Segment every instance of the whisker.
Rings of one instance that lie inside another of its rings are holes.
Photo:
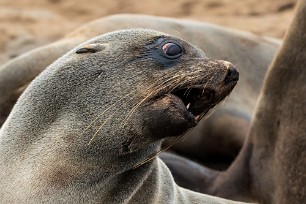
[[[203,116],[200,116],[200,119],[205,115],[204,120],[205,118],[205,120],[213,114],[219,107],[219,106],[223,103],[221,102],[225,100],[219,100],[213,104],[212,105],[213,107],[205,114],[203,114]]]
[[[94,124],[95,121],[99,118],[108,110],[116,105],[117,103],[130,95],[135,92],[134,90],[134,92],[130,92],[130,93],[121,98],[105,110],[95,118],[83,132],[83,133]],[[118,109],[112,113],[98,128],[91,139],[90,140],[88,144],[91,144],[93,140],[96,136],[104,126],[113,116],[119,109]],[[123,123],[126,119],[126,123],[128,119],[136,109],[138,107],[149,97],[155,92],[154,90],[148,95],[131,110],[123,121]],[[164,79],[164,77],[162,77],[154,82],[154,84],[142,92],[141,92],[142,94],[147,91],[153,88],[157,83],[158,82]],[[163,83],[158,85],[161,86],[163,84],[179,76],[178,74],[177,76],[173,76],[173,77],[162,82]],[[128,101],[130,101],[137,96],[136,94]],[[126,124],[125,122],[123,126]],[[165,87],[161,87],[163,88]]]
[[[116,104],[124,99],[130,95],[134,92],[137,92],[135,91],[131,91],[131,92],[122,97],[111,105],[96,117],[84,130],[83,133],[91,127],[95,121],[101,117],[105,112],[115,106]],[[159,79],[155,82],[156,83],[152,85],[152,87],[150,87],[147,89],[145,91],[151,88],[159,81],[163,79],[161,78]]]
[[[183,95],[184,96],[185,96],[187,92],[191,87],[190,87],[186,89]]]
[[[90,145],[98,133],[104,126],[113,116],[116,112],[117,111],[114,112],[101,124],[92,137],[89,142],[88,145]]]
[[[121,123],[122,125],[120,127],[126,126],[125,125],[130,117],[139,106],[155,92],[156,91],[153,91],[151,92],[138,103],[135,105],[123,120]]]
[[[138,107],[146,100],[154,93],[156,93],[165,88],[171,85],[172,85],[173,81],[171,81],[172,83],[165,86],[160,85],[158,86],[161,88],[159,88],[156,90],[151,91],[148,95],[143,98],[140,102],[135,105],[123,120],[121,123],[122,124],[121,127],[125,126],[128,120]],[[163,86],[161,87],[159,86]]]
[[[173,140],[172,141],[174,142],[170,143],[167,147],[161,149],[155,153],[150,156],[150,157],[139,163],[134,166],[133,169],[135,169],[141,166],[154,159],[163,152],[167,150],[171,147],[179,140],[185,136],[192,128],[189,128],[185,133],[177,137]]]
[[[113,107],[119,102],[133,93],[134,92],[131,92],[122,97],[118,100],[112,104],[112,105],[107,108],[94,119],[83,131],[83,134],[102,116],[105,112]]]

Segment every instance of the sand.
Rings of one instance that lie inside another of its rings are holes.
[[[293,14],[296,0],[220,0],[216,1],[212,0],[114,0],[22,0],[15,1],[9,0],[0,0],[0,65],[13,58],[33,48],[55,41],[74,29],[79,26],[94,19],[113,14],[120,13],[140,13],[160,16],[164,16],[210,22],[237,29],[249,31],[256,34],[279,38],[283,37],[287,28],[291,21]]]

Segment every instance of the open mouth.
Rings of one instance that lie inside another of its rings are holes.
[[[176,96],[181,99],[185,106],[187,110],[188,111],[193,115],[194,115],[196,120],[199,121],[209,110],[211,107],[213,97],[214,99],[215,91],[207,88],[196,88],[190,87],[188,88],[183,88],[175,89],[175,90],[171,92],[171,94]]]

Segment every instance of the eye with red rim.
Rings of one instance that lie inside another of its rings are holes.
[[[183,48],[179,44],[171,42],[169,42],[165,43],[162,47],[162,51],[164,55],[168,58],[173,59],[180,57],[183,53]]]

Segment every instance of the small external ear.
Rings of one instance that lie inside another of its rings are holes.
[[[79,54],[90,53],[94,53],[99,52],[105,49],[106,46],[102,44],[96,43],[98,44],[89,44],[85,45],[77,50],[76,53]]]

